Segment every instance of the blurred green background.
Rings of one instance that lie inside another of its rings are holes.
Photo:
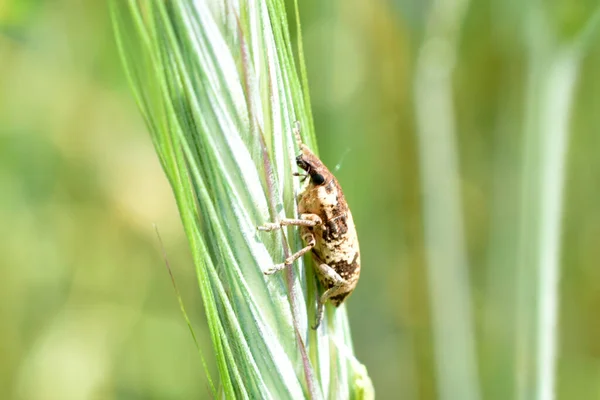
[[[462,280],[466,293],[479,393],[483,399],[513,399],[521,379],[536,372],[519,369],[520,341],[517,295],[530,292],[535,315],[537,282],[520,272],[519,240],[539,199],[528,200],[523,176],[531,173],[526,127],[531,104],[542,104],[547,94],[529,97],[536,47],[527,40],[532,31],[550,59],[589,23],[598,1],[507,1],[309,0],[301,2],[304,43],[320,153],[328,166],[341,165],[338,176],[353,211],[361,241],[363,269],[361,283],[347,304],[357,357],[368,367],[378,398],[428,399],[439,398],[433,310],[436,297],[429,282],[424,224],[428,191],[424,190],[422,153],[429,145],[419,138],[415,82],[426,37],[453,37],[455,47],[446,50],[454,65],[451,81],[461,220],[464,226],[465,274]],[[180,311],[164,264],[153,224],[157,225],[203,349],[211,351],[190,254],[171,193],[125,81],[113,39],[108,9],[104,2],[64,0],[4,0],[0,8],[0,399],[151,399],[208,398],[209,393],[200,361]],[[600,44],[600,35],[593,32],[576,71],[573,98],[565,94],[571,113],[566,144],[565,185],[561,235],[557,376],[556,389],[559,399],[600,399],[600,135]],[[538,30],[532,7],[540,10],[547,27]],[[461,7],[455,26],[439,23]],[[538,71],[546,70],[542,54]],[[431,10],[442,9],[440,21]],[[535,333],[526,343],[537,344]],[[533,143],[544,144],[543,134]]]

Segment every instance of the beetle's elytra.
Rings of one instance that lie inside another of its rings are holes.
[[[310,250],[316,265],[315,272],[325,290],[318,300],[317,318],[313,329],[317,329],[321,322],[325,303],[330,300],[334,306],[338,307],[356,287],[360,273],[360,255],[357,235],[353,219],[338,181],[317,156],[301,141],[298,122],[296,123],[294,133],[301,153],[296,159],[296,163],[305,173],[293,173],[302,177],[305,183],[298,198],[299,219],[283,219],[279,222],[267,223],[257,229],[264,231],[272,231],[288,225],[299,226],[305,247],[289,257],[283,262],[266,271],[265,274],[272,274],[290,265]]]

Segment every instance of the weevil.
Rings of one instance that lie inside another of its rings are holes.
[[[325,290],[318,299],[316,322],[312,328],[317,329],[322,320],[325,303],[330,300],[335,307],[340,306],[356,287],[360,273],[360,255],[358,239],[352,216],[338,181],[323,163],[302,141],[300,135],[300,126],[297,121],[294,127],[294,134],[301,152],[296,158],[296,165],[304,171],[293,175],[301,177],[304,184],[298,196],[299,219],[283,219],[277,222],[269,222],[257,228],[262,231],[273,231],[288,226],[298,226],[305,246],[280,263],[265,271],[267,275],[277,272],[292,264],[306,253],[311,252],[316,265],[315,272]]]

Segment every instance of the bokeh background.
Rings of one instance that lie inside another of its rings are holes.
[[[600,33],[592,29],[574,61],[571,87],[547,71],[586,27],[592,27],[598,1],[530,1],[306,0],[301,2],[304,42],[317,135],[323,160],[337,171],[358,225],[364,267],[361,283],[347,304],[357,357],[367,366],[379,399],[432,399],[442,397],[444,362],[460,371],[471,371],[469,394],[488,399],[528,398],[526,387],[535,375],[535,346],[541,338],[535,329],[540,284],[533,260],[528,266],[529,246],[538,247],[537,210],[546,200],[537,189],[546,140],[552,140],[540,126],[552,126],[560,112],[540,113],[548,97],[563,98],[571,112],[564,144],[564,194],[559,245],[560,269],[556,391],[558,399],[600,399],[600,134]],[[152,399],[208,398],[209,393],[198,355],[182,317],[165,266],[154,226],[157,226],[202,347],[209,353],[210,347],[191,258],[171,193],[127,86],[113,40],[108,8],[103,2],[64,0],[0,0],[0,399]],[[429,248],[436,206],[442,211],[438,227],[448,228],[458,257],[448,253],[449,279],[440,283],[430,255],[438,254],[437,269],[447,256]],[[458,190],[453,194],[425,176],[453,176],[435,166],[456,166]],[[441,359],[439,345],[466,342],[464,357]],[[430,126],[438,127],[448,135],[426,135]],[[451,155],[449,160],[436,161],[436,154]]]

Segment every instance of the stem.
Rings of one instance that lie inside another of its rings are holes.
[[[537,399],[548,400],[555,398],[555,383],[556,353],[558,329],[561,229],[566,155],[568,143],[569,120],[574,90],[577,79],[580,58],[577,51],[566,49],[558,52],[551,62],[546,83],[546,94],[542,97],[541,120],[542,155],[541,160],[541,203],[539,209],[539,219],[538,232],[540,240],[539,256],[539,301],[537,335],[538,340],[537,359]]]
[[[436,362],[439,398],[448,400],[457,399],[471,400],[480,398],[475,352],[475,343],[470,301],[467,258],[465,250],[463,220],[461,201],[452,86],[452,73],[457,53],[457,39],[463,17],[468,5],[467,0],[439,0],[433,4],[424,41],[417,60],[415,84],[415,93],[425,227],[425,244],[428,269],[429,293],[433,319],[433,335]]]
[[[597,12],[575,41],[561,48],[546,39],[552,37],[539,5],[533,8],[528,23],[530,30],[529,45],[528,104],[524,137],[525,143],[522,183],[520,258],[517,298],[517,345],[516,372],[518,379],[516,398],[524,400],[534,398],[541,400],[550,400],[555,398],[558,327],[560,296],[559,287],[563,198],[570,115],[583,50],[597,19]]]

